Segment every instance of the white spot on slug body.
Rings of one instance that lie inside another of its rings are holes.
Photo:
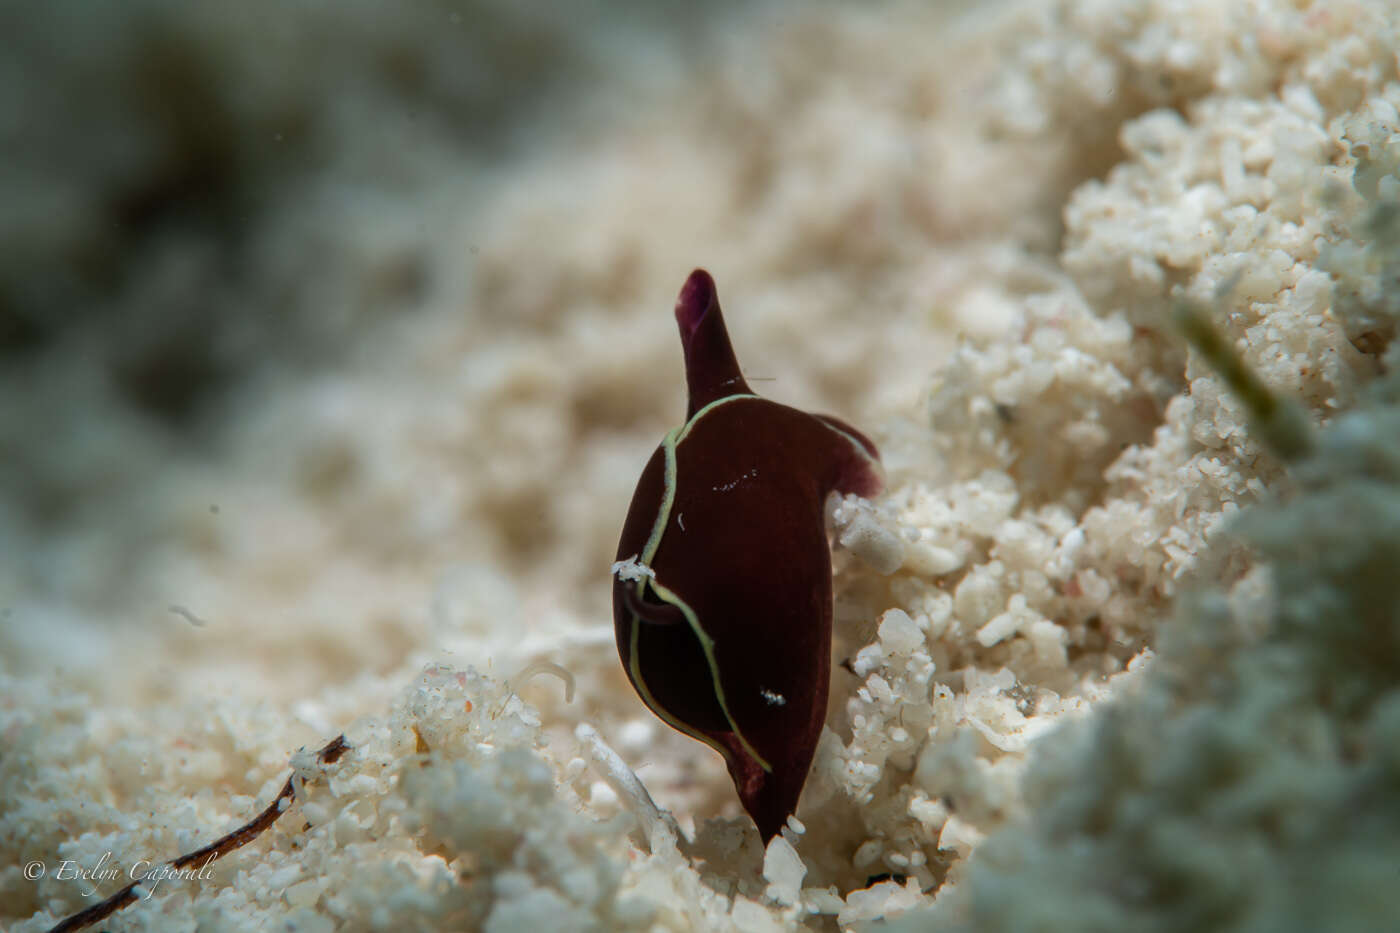
[[[745,472],[731,482],[712,487],[713,491],[720,492],[726,492],[735,488],[742,482],[747,479],[757,478],[758,473],[756,468]]]
[[[624,582],[632,582],[655,577],[655,571],[647,565],[638,561],[638,555],[635,554],[624,560],[614,562],[611,567],[611,574]]]
[[[782,706],[786,704],[786,698],[782,695],[774,691],[764,688],[760,690],[761,697],[770,705],[775,706]]]

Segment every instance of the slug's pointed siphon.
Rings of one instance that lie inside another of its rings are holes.
[[[690,406],[686,422],[668,433],[643,470],[623,528],[613,582],[614,617],[619,651],[630,681],[648,707],[669,725],[716,748],[725,759],[740,799],[766,841],[776,834],[796,807],[825,718],[829,682],[832,597],[830,553],[824,524],[825,499],[833,492],[873,495],[882,488],[882,473],[875,445],[857,431],[832,417],[813,415],[756,396],[744,381],[726,331],[713,279],[698,269],[686,281],[675,308],[685,359]]]

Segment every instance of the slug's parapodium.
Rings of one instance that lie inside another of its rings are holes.
[[[614,569],[613,598],[617,645],[628,677],[648,707],[671,726],[714,747],[724,757],[740,799],[766,841],[776,834],[796,807],[825,718],[829,682],[833,575],[824,520],[825,501],[832,492],[872,496],[882,488],[883,476],[875,446],[864,435],[835,418],[808,413],[758,397],[745,382],[730,343],[711,276],[698,269],[686,281],[675,307],[684,353],[689,402],[687,421],[667,434],[642,473],[623,528]]]

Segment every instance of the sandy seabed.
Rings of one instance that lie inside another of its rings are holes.
[[[719,6],[704,18],[680,5],[598,4],[568,22],[548,7],[501,2],[205,7],[144,1],[98,11],[73,2],[5,13],[8,179],[0,290],[0,926],[38,931],[120,887],[133,871],[198,847],[254,816],[295,772],[296,810],[199,880],[161,882],[105,925],[112,930],[1241,930],[1376,930],[1400,912],[1400,512],[1400,14],[1390,2],[1141,2]],[[834,504],[835,650],[828,723],[792,829],[763,849],[714,753],[655,720],[629,688],[613,647],[608,571],[633,484],[660,436],[683,416],[685,385],[670,304],[691,267],[714,272],[745,375],[766,397],[850,419],[881,446],[889,484],[882,497]],[[1182,302],[1202,307],[1249,368],[1311,423],[1308,452],[1286,461],[1172,324]],[[323,769],[310,752],[343,731],[352,750]]]

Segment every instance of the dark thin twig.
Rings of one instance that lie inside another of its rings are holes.
[[[252,841],[274,823],[290,806],[295,795],[294,778],[290,775],[282,789],[269,805],[250,822],[204,847],[166,863],[171,869],[179,870],[198,864],[201,869],[214,861]],[[104,901],[68,917],[53,927],[48,933],[72,933],[104,919],[138,899],[135,890],[143,882],[134,881]],[[339,759],[349,747],[342,733],[316,753],[318,762],[329,765]]]

